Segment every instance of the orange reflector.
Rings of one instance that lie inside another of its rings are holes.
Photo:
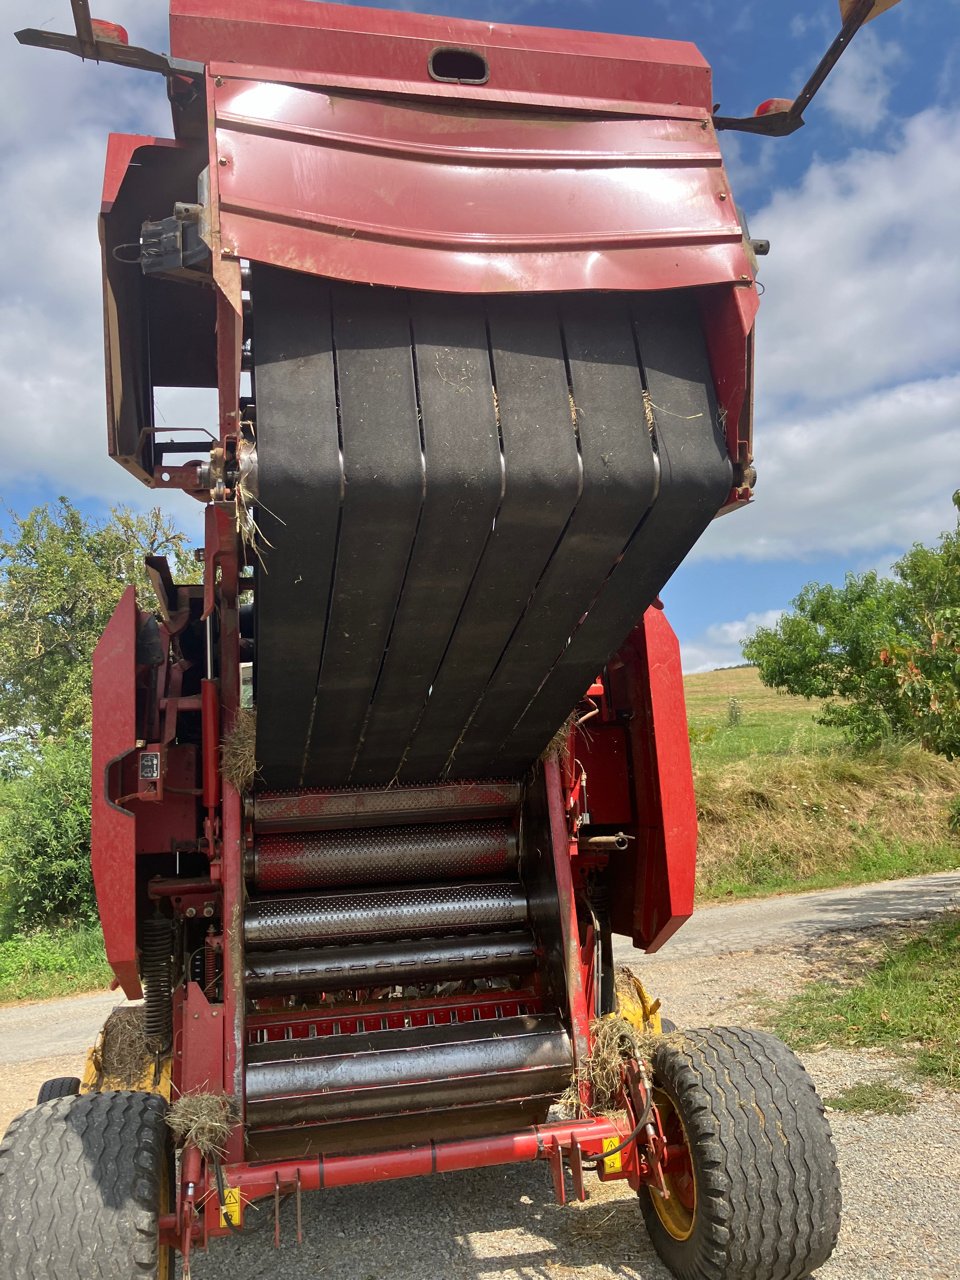
[[[763,102],[755,109],[754,116],[759,117],[768,115],[774,113],[789,111],[793,104],[793,100],[781,98],[771,98]]]
[[[119,24],[93,18],[91,23],[95,38],[99,42],[125,45],[129,45],[129,37],[125,28]]]

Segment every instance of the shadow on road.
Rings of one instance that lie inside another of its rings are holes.
[[[247,1210],[253,1230],[240,1238],[212,1242],[207,1256],[197,1255],[193,1268],[193,1280],[253,1280],[281,1274],[285,1280],[458,1280],[564,1280],[586,1267],[605,1267],[593,1274],[632,1280],[670,1280],[648,1243],[635,1197],[624,1184],[606,1188],[588,1180],[588,1190],[596,1193],[586,1204],[560,1207],[553,1202],[547,1169],[536,1164],[501,1169],[487,1169],[410,1181],[336,1189],[303,1197],[304,1244],[295,1245],[295,1206],[289,1201],[281,1207],[281,1249],[274,1250],[272,1201]]]

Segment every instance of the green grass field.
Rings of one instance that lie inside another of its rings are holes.
[[[740,760],[757,755],[772,756],[828,752],[842,743],[839,731],[816,724],[819,704],[771,690],[761,683],[755,667],[739,667],[684,677],[684,685],[694,764],[708,766],[724,760]]]
[[[753,896],[883,880],[960,866],[960,846],[954,830],[960,789],[960,766],[907,743],[864,754],[849,747],[838,731],[817,724],[818,704],[764,688],[754,667],[742,667],[686,677],[685,686],[700,823],[698,889],[701,900]]]

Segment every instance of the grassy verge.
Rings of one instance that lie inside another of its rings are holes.
[[[833,1110],[857,1114],[878,1114],[905,1115],[916,1109],[917,1102],[915,1098],[904,1090],[883,1082],[862,1082],[842,1089],[838,1094],[824,1099],[825,1105]]]
[[[99,925],[76,925],[42,930],[0,941],[0,1003],[46,998],[106,988],[112,976],[106,961]]]
[[[818,982],[810,985],[781,1009],[775,1020],[775,1029],[787,1042],[801,1049],[823,1044],[857,1047],[877,1046],[911,1058],[919,1075],[960,1088],[960,913],[952,913],[941,920],[918,928],[914,935],[888,948],[866,973],[852,981]]]
[[[847,747],[836,731],[815,724],[816,705],[763,688],[754,668],[742,668],[690,677],[685,681],[700,824],[698,887],[700,900],[716,900],[879,881],[960,867],[960,844],[950,818],[960,794],[960,765],[907,745],[864,754]]]

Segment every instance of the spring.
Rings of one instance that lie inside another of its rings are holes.
[[[219,961],[218,950],[214,944],[215,930],[211,927],[206,937],[203,958],[204,970],[203,987],[205,995],[210,999],[214,998],[219,975]]]
[[[141,933],[141,971],[145,990],[144,1011],[145,1036],[152,1051],[162,1051],[169,1047],[172,1035],[172,972],[173,922],[161,915],[157,914],[143,921]]]

